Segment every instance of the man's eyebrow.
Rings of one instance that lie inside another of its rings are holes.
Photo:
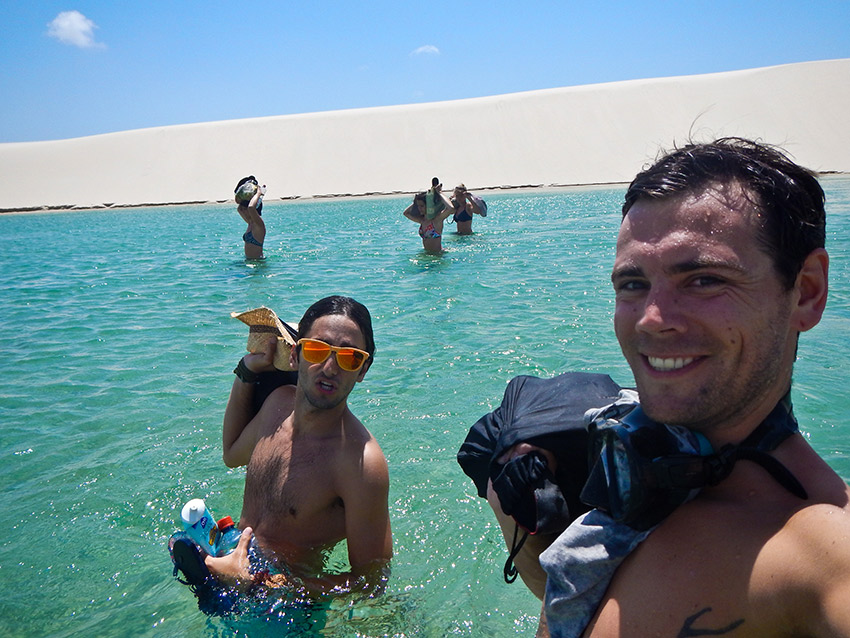
[[[318,337],[308,337],[317,340],[323,341],[329,345],[336,347],[350,348],[354,348],[360,350],[365,350],[365,344],[363,348],[362,348],[355,343],[354,341],[344,338],[338,343],[334,343],[330,340]]]
[[[618,268],[616,267],[612,270],[611,279],[613,281],[620,278],[624,278],[643,277],[643,270],[635,265],[626,265]]]
[[[684,274],[701,270],[706,269],[726,270],[736,272],[743,272],[744,270],[737,262],[707,257],[699,257],[697,258],[674,264],[666,269],[667,274]],[[623,265],[622,267],[613,269],[611,276],[612,281],[623,278],[641,278],[645,276],[643,269],[635,265]]]
[[[681,274],[706,269],[710,269],[725,270],[737,272],[743,272],[743,267],[736,261],[732,261],[725,259],[718,259],[707,256],[702,256],[697,258],[675,264],[667,270],[673,274]]]

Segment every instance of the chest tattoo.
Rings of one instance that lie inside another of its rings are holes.
[[[678,634],[677,638],[688,638],[702,636],[717,636],[727,634],[731,632],[745,622],[743,619],[736,620],[724,627],[715,629],[700,629],[693,626],[700,617],[712,611],[712,607],[707,607],[687,618],[682,628]]]

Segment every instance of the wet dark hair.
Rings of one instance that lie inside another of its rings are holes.
[[[304,338],[310,331],[314,322],[321,317],[329,315],[344,315],[355,322],[363,335],[366,345],[366,351],[371,355],[370,360],[374,359],[375,347],[370,313],[366,307],[352,298],[337,295],[323,298],[310,306],[300,321],[298,328],[298,338]]]
[[[415,202],[420,201],[425,202],[426,200],[426,192],[422,191],[415,194],[413,200]]]
[[[667,153],[647,169],[638,174],[628,188],[622,209],[623,219],[634,204],[641,199],[659,200],[702,190],[711,184],[736,182],[741,185],[762,221],[761,248],[772,260],[786,289],[792,288],[806,258],[812,251],[825,246],[825,222],[824,193],[814,173],[790,160],[786,153],[777,147],[741,138],[730,137],[703,144],[691,143]]]

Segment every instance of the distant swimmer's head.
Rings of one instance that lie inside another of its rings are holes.
[[[246,204],[251,201],[259,186],[256,178],[252,175],[241,179],[234,190],[236,202],[239,204]]]
[[[413,201],[417,208],[420,214],[424,214],[426,209],[426,192],[419,192],[415,194]]]

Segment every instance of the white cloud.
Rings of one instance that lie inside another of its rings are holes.
[[[48,25],[48,36],[56,39],[63,43],[82,48],[104,47],[104,45],[95,41],[94,34],[94,29],[98,28],[94,22],[76,10],[60,12]]]
[[[436,46],[428,44],[429,45],[424,45],[412,51],[410,55],[440,55],[440,50]]]

